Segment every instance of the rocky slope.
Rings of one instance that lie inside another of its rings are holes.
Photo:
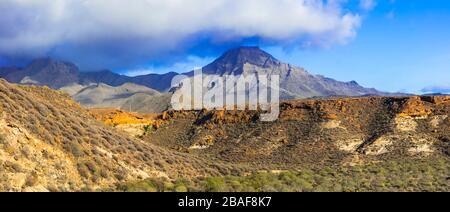
[[[314,97],[333,96],[353,96],[376,95],[390,95],[373,89],[368,89],[361,86],[354,82],[341,82],[321,76],[311,74],[304,69],[282,62],[278,60],[268,53],[256,47],[242,47],[228,51],[212,63],[203,68],[204,74],[229,75],[247,75],[252,74],[267,75],[271,75],[275,74],[280,76],[281,99],[298,99]]]
[[[304,100],[290,101],[282,104],[280,119],[272,124],[258,121],[260,112],[248,111],[228,111],[172,112],[166,113],[167,124],[147,135],[146,139],[154,143],[180,151],[207,156],[224,161],[249,164],[253,166],[268,167],[274,165],[273,169],[291,169],[308,165],[358,164],[368,162],[412,158],[443,158],[450,162],[450,96],[432,97],[425,96],[421,97],[377,97]]]
[[[95,119],[104,123],[107,125],[114,127],[129,134],[130,136],[139,138],[145,134],[146,128],[151,127],[157,130],[164,121],[157,118],[161,115],[157,114],[150,114],[142,115],[137,113],[127,112],[121,110],[115,109],[101,108],[103,109],[91,109],[89,112],[93,115]]]
[[[161,177],[175,179],[181,177],[192,177],[216,175],[232,170],[229,166],[209,162],[195,156],[169,151],[130,137],[113,129],[97,121],[86,111],[67,96],[45,87],[16,86],[8,83],[4,80],[0,80],[0,191],[77,191],[86,189],[91,190],[110,187],[116,183],[153,177]],[[220,171],[215,167],[221,165]]]

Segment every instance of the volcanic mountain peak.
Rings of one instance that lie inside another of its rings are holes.
[[[53,88],[59,88],[68,84],[70,84],[78,80],[79,69],[73,64],[68,62],[59,61],[48,58],[39,59],[33,60],[30,64],[23,68],[15,68],[5,69],[0,72],[0,76],[4,78],[10,82],[17,83],[25,84],[46,85]]]
[[[57,60],[55,60],[51,58],[40,58],[32,61],[26,68],[26,69],[41,70],[47,68],[56,68],[65,67],[73,71],[78,71],[78,67],[74,64],[69,62]]]
[[[53,82],[46,79],[54,79],[56,84],[57,85],[49,85],[52,87],[57,87],[62,86],[59,84],[72,80],[76,79],[79,72],[78,68],[75,64],[68,62],[56,60],[49,58],[43,58],[34,60],[28,65],[19,72],[13,73],[12,74],[20,78],[27,77],[33,78],[42,83],[46,85]]]
[[[267,61],[278,62],[278,60],[268,53],[264,51],[258,47],[240,47],[238,48],[232,49],[223,54],[219,59],[220,60],[224,60],[234,62],[238,64],[247,63],[263,66]]]
[[[237,75],[242,73],[245,64],[251,64],[260,67],[266,68],[281,64],[282,63],[268,53],[262,50],[258,47],[241,47],[233,49],[226,52],[216,60],[212,63],[205,67],[203,71],[208,74],[235,74]]]

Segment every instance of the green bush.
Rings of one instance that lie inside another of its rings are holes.
[[[212,177],[214,178],[208,178],[206,181],[206,191],[209,192],[225,192],[226,190],[225,182],[224,178],[216,177]]]
[[[146,136],[144,135],[149,135],[153,133],[155,130],[153,126],[154,125],[147,125],[145,126],[144,127],[144,131],[143,135]]]
[[[177,192],[188,192],[188,188],[186,186],[182,185],[179,185],[175,186],[175,187],[174,191]]]
[[[119,185],[118,188],[119,191],[130,192],[158,192],[159,190],[157,185],[156,185],[151,181],[144,181],[140,182],[127,184]]]
[[[396,191],[450,191],[447,178],[450,167],[450,163],[445,159],[439,159],[433,160],[429,159],[424,161],[394,161],[351,167],[335,167],[321,168],[317,170],[305,168],[299,172],[295,171],[284,172],[279,174],[269,173],[255,173],[248,176],[235,176],[213,177],[203,179],[199,179],[193,182],[186,180],[178,180],[174,182],[158,179],[148,180],[127,185],[127,187],[119,187],[118,191],[149,191],[147,190],[183,192],[190,191],[223,192],[229,191],[234,192],[269,192],[273,191],[296,192],[335,192]]]

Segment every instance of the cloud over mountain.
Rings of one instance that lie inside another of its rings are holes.
[[[425,88],[421,90],[424,93],[435,93],[450,94],[450,85],[448,86],[430,86]]]
[[[325,46],[344,43],[354,37],[360,24],[360,16],[343,9],[345,1],[335,0],[217,0],[164,0],[137,0],[131,1],[111,0],[3,0],[0,3],[0,55],[9,58],[29,58],[48,55],[69,59],[78,58],[76,62],[86,67],[98,64],[111,67],[135,63],[150,59],[163,61],[165,56],[185,53],[185,51],[206,43],[210,46],[219,46],[229,43],[241,44],[244,39],[256,39],[262,42],[273,44],[287,44],[301,46]]]

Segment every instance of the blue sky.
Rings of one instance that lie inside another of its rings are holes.
[[[419,93],[425,88],[424,92],[450,91],[450,20],[450,2],[439,0],[253,0],[165,0],[137,0],[130,2],[118,0],[93,0],[89,1],[69,0],[1,0],[0,8],[0,65],[24,65],[34,58],[49,57],[74,62],[84,70],[110,69],[119,73],[133,75],[173,71],[182,72],[206,65],[228,49],[242,45],[257,45],[281,60],[305,68],[311,72],[344,81],[355,80],[365,86],[393,92],[398,91]]]
[[[289,49],[279,46],[263,46],[262,48],[272,54],[280,60],[306,68],[312,73],[334,78],[338,80],[347,81],[355,80],[365,86],[392,92],[411,92],[415,93],[440,92],[449,92],[450,88],[450,27],[446,25],[450,22],[450,2],[437,0],[378,0],[370,11],[363,14],[362,23],[355,38],[346,44],[322,48],[307,48]],[[359,1],[352,1],[348,7],[355,8],[359,6]],[[191,67],[201,67],[201,63],[195,66],[195,62]],[[248,46],[256,43],[249,42]],[[205,63],[210,62],[206,59]]]
[[[434,0],[398,0],[394,2],[387,0],[378,2],[375,8],[364,16],[362,24],[355,39],[346,45],[334,46],[328,49],[305,49],[288,52],[276,47],[266,48],[277,57],[294,64],[302,66],[313,72],[346,81],[355,80],[364,85],[388,91],[398,91],[417,92],[426,87],[441,87],[448,91],[450,84],[450,26],[450,2]]]

